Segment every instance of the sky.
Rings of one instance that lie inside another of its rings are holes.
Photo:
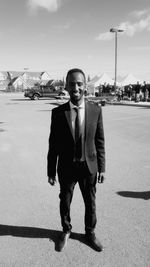
[[[144,0],[69,0],[0,0],[0,71],[11,70],[23,71],[25,69],[29,71],[47,71],[55,78],[61,78],[66,76],[66,72],[71,68],[77,67],[83,69],[86,75],[94,76],[94,75],[106,72],[110,77],[114,78],[115,64],[115,34],[110,32],[111,27],[115,27],[124,31],[117,34],[117,75],[125,76],[130,73],[143,80],[147,79],[150,80],[150,0]]]

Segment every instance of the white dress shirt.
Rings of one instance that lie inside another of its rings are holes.
[[[79,110],[80,123],[81,127],[82,137],[82,156],[81,161],[84,161],[85,159],[84,145],[85,133],[85,101],[82,102],[80,106],[75,106],[70,100],[69,105],[70,103],[71,117],[71,123],[73,131],[74,138],[75,136],[75,124],[76,114],[76,110],[74,109],[78,108]]]

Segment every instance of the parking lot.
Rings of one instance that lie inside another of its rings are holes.
[[[84,207],[80,191],[76,188],[71,210],[72,216],[73,234],[69,241],[67,249],[60,253],[56,250],[57,240],[61,230],[59,212],[59,185],[52,187],[47,183],[46,168],[46,162],[51,113],[52,108],[59,104],[63,100],[51,99],[42,99],[35,101],[24,98],[22,93],[0,94],[0,99],[0,266],[5,267],[36,266],[40,267],[81,266],[87,267],[91,266],[114,267],[150,267],[150,261],[150,148],[150,111],[149,107],[107,105],[102,107],[103,112],[106,146],[106,161],[107,165],[106,182],[102,185],[97,185],[97,217],[98,221],[96,231],[97,235],[105,248],[104,252],[97,253],[84,243]]]

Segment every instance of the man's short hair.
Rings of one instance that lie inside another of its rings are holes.
[[[85,74],[82,70],[77,68],[72,68],[74,69],[70,69],[67,74],[66,79],[66,84],[68,80],[68,78],[72,73],[76,73],[77,72],[82,74],[84,78],[85,84],[86,82],[86,78]]]

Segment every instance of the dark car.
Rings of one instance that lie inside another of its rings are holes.
[[[35,87],[37,86],[34,87],[30,89],[26,89],[24,93],[24,97],[28,97],[32,100],[38,100],[40,98],[44,98],[42,97],[46,98],[49,97],[47,98],[56,97],[54,96],[58,95],[59,92],[56,90],[51,89],[53,88],[47,87]]]
[[[65,90],[63,90],[54,98],[59,99],[69,99],[70,97],[69,98],[69,93]]]

